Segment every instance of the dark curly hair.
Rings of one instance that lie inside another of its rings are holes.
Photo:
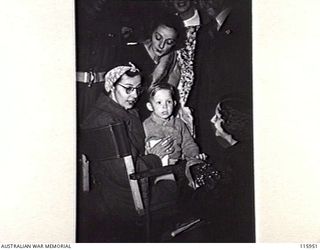
[[[177,34],[175,49],[179,49],[183,47],[185,42],[186,36],[186,30],[183,23],[182,19],[180,17],[169,11],[159,10],[159,11],[153,18],[150,22],[147,28],[146,37],[144,38],[148,39],[152,37],[152,33],[160,26],[162,25],[166,26],[175,30]]]
[[[239,98],[224,98],[220,103],[220,112],[221,116],[224,121],[221,125],[224,130],[229,134],[232,135],[235,140],[241,141],[250,140],[252,135],[252,117],[251,106],[248,102],[243,99]]]

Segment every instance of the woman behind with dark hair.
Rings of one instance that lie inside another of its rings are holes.
[[[164,9],[161,9],[157,14],[153,16],[153,19],[149,21],[151,22],[146,26],[146,35],[142,41],[145,42],[152,37],[153,33],[159,26],[163,25],[172,28],[176,31],[177,35],[175,43],[175,50],[177,50],[184,46],[184,43],[186,38],[185,29],[183,22],[182,22],[180,17],[176,15],[172,12],[165,11]]]
[[[132,61],[140,68],[146,80],[144,88],[146,89],[155,84],[161,81],[165,81],[176,87],[180,76],[179,68],[176,62],[176,55],[174,52],[184,44],[185,34],[183,23],[180,18],[172,13],[168,13],[159,8],[159,11],[157,12],[146,26],[146,36],[142,37],[137,41],[132,43],[127,43],[119,54],[117,59],[120,61]],[[146,109],[145,104],[147,101],[147,95],[143,93],[137,105],[141,117],[143,121],[149,114],[148,110]]]

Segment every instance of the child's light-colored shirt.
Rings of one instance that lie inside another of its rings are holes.
[[[150,117],[149,117],[143,122],[143,126],[145,131],[146,137],[145,141],[147,146],[151,142],[149,141],[162,139],[168,136],[174,137],[174,141],[173,148],[174,146],[174,151],[168,155],[170,159],[175,160],[184,159],[188,160],[196,157],[199,153],[199,148],[195,142],[188,129],[184,122],[180,119],[173,116],[171,116],[169,120],[165,120],[160,118],[156,116],[152,113]]]

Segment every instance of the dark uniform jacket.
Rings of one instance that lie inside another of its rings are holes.
[[[78,123],[82,122],[85,118],[104,88],[104,81],[103,74],[112,68],[121,38],[120,33],[120,26],[117,21],[116,17],[117,15],[116,4],[111,1],[103,4],[104,8],[99,11],[95,10],[92,6],[96,1],[91,2],[82,0],[77,3],[76,7],[76,71],[84,74],[93,73],[96,79],[92,83],[87,81],[85,82],[77,78],[77,107]],[[94,13],[89,12],[92,8]]]
[[[191,91],[187,104],[193,111],[194,116],[197,142],[200,147],[201,151],[207,153],[212,161],[216,162],[222,160],[223,150],[216,141],[214,133],[211,127],[210,121],[214,114],[216,105],[222,97],[228,94],[234,94],[251,100],[251,51],[250,12],[249,1],[242,0],[240,4],[232,6],[231,11],[229,15],[219,30],[216,29],[216,22],[212,22],[202,26],[198,31],[196,52],[195,57],[195,83]]]

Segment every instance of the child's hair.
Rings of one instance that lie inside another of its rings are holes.
[[[166,82],[160,82],[156,84],[149,87],[148,92],[148,100],[151,100],[159,90],[169,90],[171,95],[173,99],[173,100],[177,100],[176,96],[176,92],[174,86]]]

